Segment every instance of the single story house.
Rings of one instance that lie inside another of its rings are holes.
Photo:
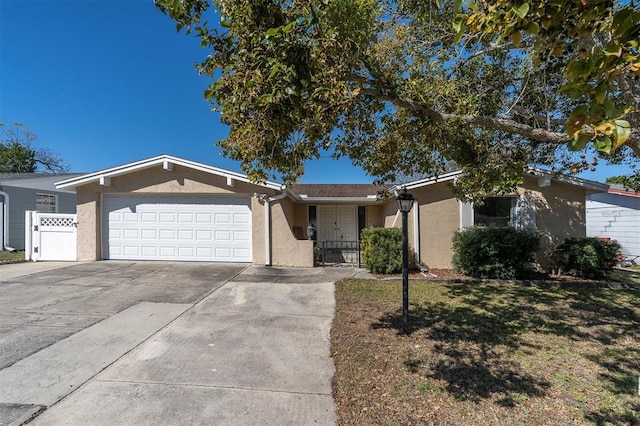
[[[587,236],[605,238],[617,241],[621,246],[621,252],[626,255],[632,257],[640,256],[640,193],[626,190],[620,185],[612,185],[607,192],[590,194],[586,198],[586,222]]]
[[[491,198],[480,208],[457,201],[448,185],[459,173],[452,173],[389,187],[370,185],[283,185],[271,182],[253,183],[244,175],[172,156],[162,155],[57,182],[57,188],[76,191],[78,223],[78,260],[86,261],[103,259],[244,262],[265,265],[311,267],[314,263],[314,245],[326,241],[346,243],[357,241],[363,227],[401,227],[401,220],[394,194],[404,187],[417,199],[409,216],[409,240],[417,261],[432,268],[450,268],[452,256],[452,237],[456,231],[479,223],[535,228],[544,235],[546,247],[569,236],[585,236],[585,195],[606,190],[609,186],[576,178],[559,176],[533,168],[526,173],[523,186],[510,196]],[[311,241],[306,233],[310,224],[314,230]]]
[[[25,211],[29,210],[47,213],[75,213],[76,207],[76,200],[75,191],[66,189],[57,189],[54,182],[80,175],[78,174],[24,173],[0,173],[0,250],[8,247],[23,250],[25,246]]]

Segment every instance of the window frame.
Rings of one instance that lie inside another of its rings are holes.
[[[58,196],[54,194],[44,193],[36,193],[35,204],[35,210],[44,213],[58,213]],[[49,204],[43,204],[39,201],[41,201],[41,197],[46,199],[53,200],[53,204],[47,203]],[[50,206],[54,207],[52,212],[51,209],[47,209],[43,210],[39,209],[39,206]]]
[[[507,226],[517,228],[518,226],[518,195],[511,195],[509,196],[493,196],[485,198],[485,205],[487,201],[491,200],[502,199],[502,200],[506,199],[510,200],[509,217],[508,223],[506,225]],[[479,225],[491,227],[503,227],[505,224],[478,223],[477,219],[478,213],[477,214],[476,209],[484,207],[484,205],[480,207],[473,205],[472,213],[473,226]],[[485,215],[485,217],[492,218],[504,218],[501,216],[491,216]]]

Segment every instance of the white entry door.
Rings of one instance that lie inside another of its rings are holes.
[[[319,205],[317,208],[318,222],[317,241],[350,241],[354,242],[358,240],[357,206],[325,206]]]
[[[166,260],[234,262],[252,262],[252,250],[250,198],[246,196],[236,196],[106,195],[103,201],[103,258],[123,260]]]

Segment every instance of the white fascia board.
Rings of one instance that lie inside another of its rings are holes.
[[[404,189],[411,190],[430,185],[442,182],[453,180],[463,172],[460,171],[456,171],[443,174],[435,177],[431,177],[414,181],[409,182],[402,184],[398,184],[389,189],[390,192],[394,192],[399,191]]]
[[[97,181],[103,178],[119,176],[157,166],[164,166],[167,162],[173,164],[215,175],[225,177],[275,190],[283,190],[283,185],[269,181],[257,184],[250,181],[246,175],[183,159],[166,155],[163,155],[145,160],[139,161],[77,177],[59,182],[55,184],[58,189],[72,188]]]

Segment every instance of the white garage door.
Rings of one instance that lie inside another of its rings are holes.
[[[242,262],[252,262],[250,197],[244,196],[192,196],[188,197],[172,196],[151,196],[105,195],[103,201],[103,258],[122,260],[164,260]]]

